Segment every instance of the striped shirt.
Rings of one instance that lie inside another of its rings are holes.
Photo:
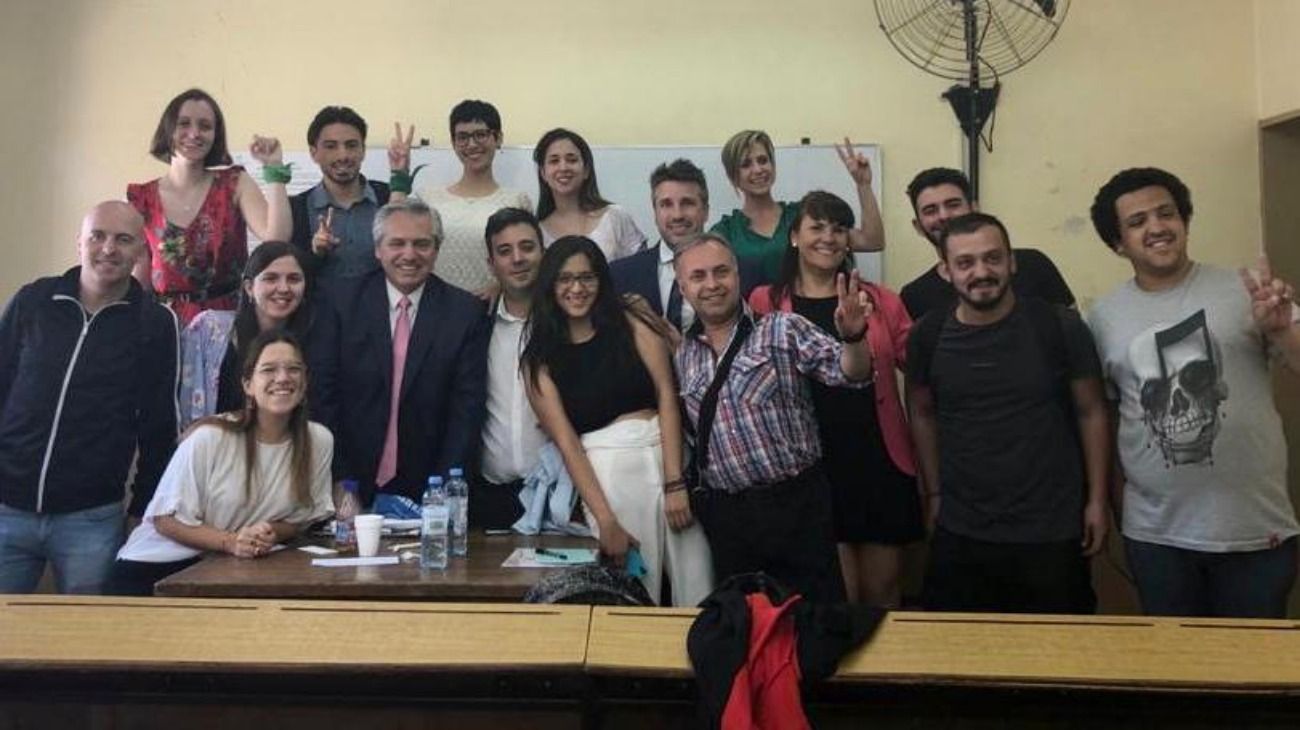
[[[702,476],[710,488],[733,492],[770,485],[795,476],[821,459],[821,448],[810,388],[805,375],[830,386],[865,386],[870,380],[850,383],[841,369],[842,344],[799,315],[776,311],[759,320],[737,354],[719,394],[716,414],[711,429],[707,461]],[[712,381],[718,359],[698,321],[688,331],[674,358],[686,413],[693,428],[698,422],[701,402]],[[741,317],[752,317],[747,308]]]

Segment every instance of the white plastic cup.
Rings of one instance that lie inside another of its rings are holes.
[[[384,516],[373,514],[363,514],[355,516],[354,521],[358,553],[359,557],[373,557],[377,555],[379,546]]]

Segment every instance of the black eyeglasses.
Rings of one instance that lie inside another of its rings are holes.
[[[477,143],[482,144],[487,142],[495,137],[495,132],[490,129],[480,129],[467,132],[456,132],[453,136],[454,145],[461,146],[469,145],[471,141]]]

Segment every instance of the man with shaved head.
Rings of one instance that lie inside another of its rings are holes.
[[[23,287],[8,303],[0,320],[0,593],[26,593],[36,588],[47,563],[52,565],[57,588],[62,593],[101,593],[123,537],[126,484],[133,458],[140,452],[128,512],[140,518],[171,455],[176,436],[177,325],[174,314],[148,297],[130,274],[143,246],[141,217],[127,202],[111,201],[94,206],[84,218],[77,244],[80,263],[60,276],[41,278]]]

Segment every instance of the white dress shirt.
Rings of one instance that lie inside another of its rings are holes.
[[[508,313],[503,297],[499,297],[493,315],[495,319],[488,350],[487,413],[483,434],[482,475],[488,482],[504,484],[526,477],[536,466],[540,448],[547,440],[528,401],[520,366],[521,347],[525,320]]]
[[[658,276],[659,288],[664,317],[668,316],[669,303],[672,287],[675,281],[674,258],[675,253],[671,247],[661,240],[658,246],[659,254]],[[685,332],[693,323],[695,314],[693,308],[683,296],[682,301],[681,324],[681,331]]]

